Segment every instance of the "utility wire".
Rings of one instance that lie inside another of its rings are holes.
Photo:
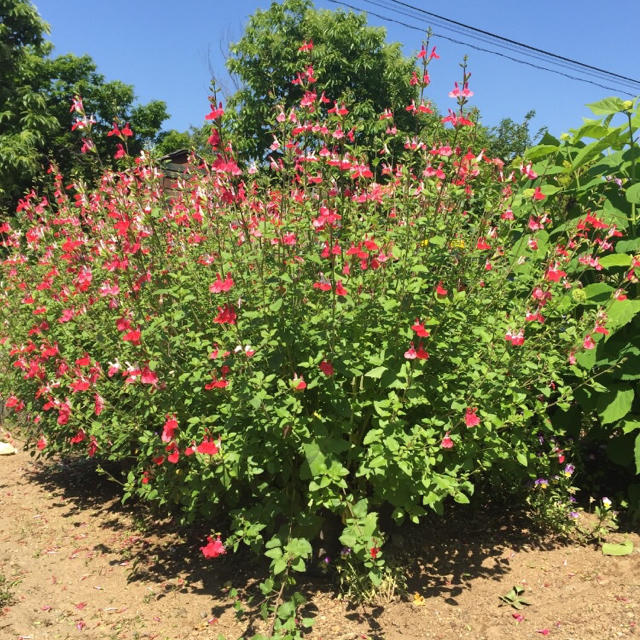
[[[483,52],[499,56],[517,63],[525,65],[541,70],[557,74],[567,78],[596,86],[632,97],[636,97],[636,95],[622,89],[605,85],[603,84],[582,78],[540,65],[518,59],[506,54],[485,48],[444,35],[445,34],[432,33],[433,36]],[[424,29],[411,24],[358,7],[341,0],[328,0],[330,3],[347,7],[356,11],[362,11],[388,22],[392,22],[424,34]]]
[[[575,70],[579,73],[593,77],[599,80],[611,80],[619,84],[632,85],[627,88],[640,90],[640,82],[631,80],[617,80],[612,77],[608,77],[609,72],[594,71],[589,69],[576,69],[573,63],[562,60],[558,60],[548,59],[554,55],[540,54],[535,52],[526,52],[527,56],[545,62],[571,70]],[[444,19],[434,18],[429,21],[436,27],[441,27],[445,29],[487,44],[494,45],[512,52],[521,54],[525,52],[516,45],[495,43],[491,38],[467,32],[454,26],[447,25]],[[425,22],[425,18],[417,16],[406,9],[391,7],[378,0],[367,0],[368,3],[393,12],[402,15]],[[387,3],[394,0],[386,0]]]
[[[639,84],[640,81],[635,79],[602,69],[579,61],[546,51],[542,49],[535,47],[474,27],[465,24],[439,15],[409,4],[400,0],[389,0],[395,4],[410,8],[421,13],[434,17],[449,23],[455,24],[469,30],[486,35],[499,40],[533,51],[586,68],[600,72],[612,76]]]

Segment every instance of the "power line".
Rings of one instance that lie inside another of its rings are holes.
[[[414,6],[400,0],[389,0],[395,4],[404,6],[425,14],[465,28],[520,47],[533,51],[586,68],[635,83],[640,85],[640,81],[635,79],[612,72],[569,58],[540,49],[493,33],[488,31],[467,25],[463,23],[450,19]]]
[[[535,52],[526,52],[529,57],[571,70],[574,70],[583,75],[587,75],[595,78],[599,80],[605,80],[609,79],[620,84],[632,85],[631,89],[640,89],[640,84],[635,81],[629,80],[617,80],[612,77],[608,77],[608,72],[595,71],[588,69],[576,69],[574,64],[560,60],[548,60],[553,55],[540,54]],[[482,35],[477,35],[449,25],[438,18],[432,18],[429,22],[437,27],[441,27],[449,31],[460,34],[487,44],[491,44],[515,53],[526,53],[516,45],[496,43],[490,37],[486,37]],[[379,0],[367,0],[368,4],[372,4],[395,13],[399,14],[425,22],[425,19],[417,16],[409,11],[389,6]],[[394,0],[385,0],[387,3]],[[634,83],[639,85],[634,87]]]
[[[622,89],[605,85],[560,71],[519,59],[500,52],[488,49],[444,35],[445,34],[432,33],[433,36],[483,52],[499,56],[517,63],[541,70],[557,74],[573,80],[585,83],[633,97],[637,96]],[[424,29],[390,17],[352,5],[341,0],[328,0],[330,3],[343,6],[358,11],[364,11],[385,21],[392,22],[424,34]]]

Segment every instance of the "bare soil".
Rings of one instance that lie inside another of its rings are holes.
[[[237,587],[245,604],[263,576],[263,566],[232,554],[207,562],[197,548],[204,543],[203,532],[182,532],[168,520],[156,519],[138,507],[121,506],[116,488],[83,463],[37,462],[20,450],[17,455],[0,456],[0,575],[13,584],[14,602],[0,611],[0,640],[64,640],[68,639],[125,640],[194,640],[247,638],[265,627],[247,616],[237,619],[229,590]],[[310,600],[305,613],[317,617],[307,640],[519,639],[546,636],[559,640],[583,640],[637,637],[640,620],[640,536],[633,532],[613,534],[610,541],[633,540],[634,552],[627,557],[605,557],[597,547],[565,543],[529,532],[525,521],[506,514],[469,511],[396,533],[387,551],[400,559],[406,570],[407,593],[380,605],[355,606],[339,599],[329,579],[309,579],[301,586]],[[501,604],[499,597],[515,586],[520,586],[531,604],[520,611]]]

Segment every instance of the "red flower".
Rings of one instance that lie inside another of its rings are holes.
[[[537,200],[537,201],[546,199],[546,196],[541,192],[540,187],[536,187],[533,196],[532,195],[533,200]]]
[[[177,420],[175,416],[169,417],[167,414],[167,418],[163,428],[161,439],[164,442],[170,442],[174,437],[175,430],[178,428],[178,424]]]
[[[218,272],[216,275],[217,277],[215,282],[211,284],[209,288],[212,293],[216,293],[227,292],[233,287],[234,283],[230,273],[227,273],[225,280],[222,280],[220,275]]]
[[[294,378],[291,382],[294,391],[302,391],[307,388],[307,384],[302,376],[298,377],[298,375],[294,373]]]
[[[205,116],[205,120],[216,120],[221,117],[224,113],[224,109],[222,108],[222,104],[220,101],[218,106],[216,109],[215,104],[211,104],[211,112]]]
[[[41,435],[36,445],[39,450],[43,450],[47,445],[47,441],[43,435]]]
[[[450,438],[449,433],[451,432],[446,432],[446,433],[441,442],[441,447],[444,448],[449,449],[454,447],[454,443],[452,439]]]
[[[587,334],[584,339],[583,341],[583,345],[584,349],[589,350],[594,349],[596,345],[595,341],[593,339],[590,334]]]
[[[156,373],[152,371],[146,366],[141,370],[141,383],[146,384],[156,385],[158,381],[158,377]]]
[[[323,360],[319,365],[319,369],[328,377],[334,375],[334,368],[330,362],[326,360]]]
[[[338,281],[335,286],[335,289],[336,295],[341,296],[345,296],[347,295],[347,291],[345,287],[343,286],[342,281]]]
[[[98,393],[94,394],[94,412],[96,416],[99,416],[103,410],[104,406],[104,400]]]
[[[410,348],[404,353],[404,357],[409,360],[413,360],[416,359],[417,355],[413,342],[410,343]]]
[[[209,455],[215,455],[218,453],[219,449],[215,442],[212,438],[207,438],[203,439],[202,443],[197,447],[196,452]]]
[[[213,322],[220,324],[228,324],[235,325],[237,317],[235,311],[231,305],[225,305],[222,307],[218,306],[218,315],[214,318]]]
[[[480,424],[480,418],[476,415],[477,411],[477,408],[471,408],[467,407],[464,418],[466,426],[469,428],[474,427]]]
[[[85,354],[82,358],[76,359],[75,363],[79,366],[89,366],[90,364],[90,359],[89,355],[85,353]]]
[[[87,452],[88,456],[90,457],[94,457],[98,449],[97,439],[93,435],[90,437],[90,441],[88,445]]]
[[[429,353],[424,350],[421,341],[416,352],[416,357],[419,359],[425,360],[429,358]]]
[[[374,546],[370,548],[370,554],[371,558],[376,559],[378,555],[380,552],[380,548],[375,546]]]
[[[166,446],[166,450],[168,454],[167,459],[169,463],[175,464],[178,462],[180,453],[178,448],[175,442],[173,442]]]
[[[563,277],[567,275],[565,271],[559,269],[557,263],[550,266],[546,272],[545,276],[549,281],[556,282],[560,280]]]
[[[224,546],[219,537],[214,540],[212,536],[208,536],[208,541],[207,545],[200,547],[200,551],[201,550],[205,558],[215,558],[225,554],[226,550]]]
[[[90,381],[80,378],[70,384],[70,387],[73,392],[85,391],[89,389],[90,385]]]
[[[430,333],[423,325],[417,317],[414,324],[410,328],[420,337],[429,337]]]
[[[18,411],[25,406],[24,405],[16,396],[12,395],[7,399],[6,404],[6,408],[13,408],[17,411]]]
[[[212,377],[212,382],[206,384],[204,388],[207,390],[210,390],[216,388],[226,388],[229,384],[228,380],[223,378],[219,380],[217,378],[214,374]]]
[[[443,283],[441,280],[436,287],[436,294],[439,296],[445,296],[448,294],[448,290],[447,290],[443,287]]]
[[[70,443],[72,444],[76,444],[82,442],[86,437],[86,436],[85,432],[81,429],[79,429],[76,435],[70,438]]]
[[[123,341],[128,341],[135,345],[140,345],[141,332],[138,328],[130,331],[123,335]]]

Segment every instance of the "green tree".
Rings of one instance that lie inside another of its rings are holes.
[[[211,128],[208,124],[200,127],[192,127],[187,131],[180,132],[174,129],[160,132],[155,141],[153,147],[153,151],[156,156],[162,156],[180,149],[188,149],[193,150],[200,156],[204,158],[212,158],[211,145],[207,142],[211,132]]]
[[[546,127],[539,129],[533,136],[530,130],[530,124],[536,114],[535,110],[531,110],[526,113],[522,122],[518,123],[510,118],[503,118],[499,124],[486,130],[487,140],[486,145],[488,154],[493,157],[498,157],[506,161],[510,161],[516,157],[522,157],[527,149],[533,146],[546,132]]]
[[[45,167],[49,160],[55,160],[65,174],[77,173],[88,180],[97,175],[98,165],[80,154],[79,135],[70,131],[75,115],[69,112],[70,99],[76,94],[82,95],[87,114],[92,114],[96,121],[92,132],[100,157],[109,159],[115,150],[115,140],[106,136],[114,121],[129,122],[136,135],[130,146],[131,153],[153,144],[163,121],[168,117],[165,104],[159,100],[136,106],[133,87],[118,81],[106,82],[89,56],[65,55],[51,58],[52,45],[44,39],[50,30],[29,0],[0,0],[0,147],[0,208],[11,209],[26,190],[43,180]]]
[[[2,71],[0,78],[0,205],[8,203],[16,193],[16,186],[22,183],[25,175],[34,175],[39,168],[38,149],[44,145],[46,138],[54,132],[57,124],[54,117],[47,111],[46,98],[40,93],[34,68],[34,59],[44,57],[50,49],[43,39],[49,28],[31,4],[23,0],[0,0],[0,67]]]
[[[239,150],[254,158],[261,158],[271,142],[269,119],[276,105],[282,105],[286,112],[302,98],[303,90],[291,82],[310,63],[328,98],[345,102],[357,119],[371,121],[386,108],[394,110],[397,128],[409,131],[415,131],[416,120],[404,110],[417,96],[417,89],[409,83],[415,67],[414,61],[403,57],[399,43],[386,44],[385,29],[367,26],[365,15],[342,11],[314,10],[311,0],[284,0],[265,11],[258,11],[252,16],[241,40],[231,46],[227,68],[237,78],[240,88],[230,99],[228,121],[242,142]],[[314,42],[312,53],[299,52],[302,42]]]

